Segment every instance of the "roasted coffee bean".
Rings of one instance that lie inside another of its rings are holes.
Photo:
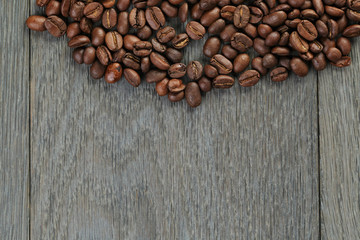
[[[96,51],[96,55],[102,65],[107,66],[112,60],[112,56],[110,52],[106,46],[102,45],[98,47]]]
[[[199,106],[201,103],[201,94],[199,85],[195,82],[191,82],[187,84],[185,91],[185,96],[186,100],[190,107],[194,108]]]
[[[272,50],[267,46],[266,46],[265,42],[266,41],[260,38],[255,38],[253,44],[254,50],[259,54],[262,56],[265,55],[265,54],[270,52]]]
[[[105,78],[104,78],[106,82],[112,84],[120,80],[122,76],[122,72],[123,72],[121,64],[117,63],[111,63],[107,68],[105,74]]]
[[[212,9],[208,11],[207,11],[202,15],[200,19],[200,23],[205,27],[208,27],[218,19],[220,18],[220,9],[217,7],[216,7]]]
[[[118,16],[116,10],[113,8],[105,10],[102,16],[102,24],[106,29],[110,29],[116,26],[118,20]]]
[[[36,0],[36,4],[40,7],[44,7],[45,6],[49,3],[49,0]]]
[[[160,6],[160,7],[164,14],[171,18],[173,18],[177,16],[178,14],[178,10],[177,6],[175,6],[171,4],[167,1],[162,1],[161,5]]]
[[[210,63],[212,65],[218,70],[219,74],[229,74],[233,70],[233,66],[232,62],[222,55],[220,54],[216,54],[211,58]]]
[[[135,70],[140,70],[140,58],[131,53],[125,53],[123,57],[122,58],[122,63],[126,66]]]
[[[328,33],[328,38],[330,39],[335,39],[339,32],[338,25],[336,21],[332,19],[330,19],[327,21]]]
[[[75,62],[79,64],[83,64],[84,62],[84,49],[82,48],[77,48],[73,51],[72,56]]]
[[[211,58],[213,56],[219,52],[221,46],[221,42],[219,38],[217,37],[212,37],[207,39],[203,47],[203,51],[204,55]]]
[[[152,31],[150,27],[146,25],[142,28],[137,30],[137,36],[142,40],[147,40],[151,37],[152,33]]]
[[[251,67],[256,70],[262,75],[266,75],[268,71],[267,68],[263,67],[262,60],[262,58],[260,57],[256,57],[254,58],[253,58],[251,63]]]
[[[84,14],[87,18],[92,19],[99,19],[101,17],[104,10],[103,5],[97,2],[91,2],[86,5],[84,9]]]
[[[238,51],[229,45],[223,45],[221,52],[222,54],[223,55],[230,60],[234,59],[238,55]]]
[[[214,66],[207,64],[204,67],[204,72],[206,76],[212,79],[218,76],[219,75],[217,70]]]
[[[220,34],[220,38],[225,42],[230,42],[231,38],[237,31],[236,27],[232,24],[228,24],[230,25],[226,25],[224,29]]]
[[[134,87],[138,87],[140,85],[141,81],[140,75],[134,70],[130,68],[125,68],[123,72],[125,78],[128,82],[130,84]]]
[[[246,25],[243,29],[244,33],[250,37],[252,38],[256,38],[258,35],[256,26],[254,26],[254,25],[250,23]]]
[[[158,82],[162,80],[166,77],[167,73],[166,71],[157,70],[153,69],[155,70],[151,70],[145,74],[145,78],[146,82],[151,83]]]
[[[106,46],[107,46],[109,50],[113,51],[117,51],[122,48],[123,44],[123,39],[121,35],[116,31],[110,31],[112,32],[108,32],[105,37]]]
[[[270,72],[270,74],[271,80],[275,82],[280,82],[286,80],[288,77],[288,72],[286,68],[284,67],[278,67],[274,69]]]
[[[197,40],[202,39],[204,35],[206,32],[205,28],[199,23],[195,21],[190,21],[186,26],[186,31],[189,37],[195,40]]]
[[[245,5],[240,5],[238,6],[237,6],[234,12],[234,16],[233,19],[234,25],[238,28],[244,28],[248,23],[250,19],[250,12],[249,8]]]
[[[335,66],[340,68],[349,66],[351,63],[351,58],[348,56],[343,56],[342,58],[335,62],[336,63],[330,62],[330,63]]]
[[[171,42],[173,47],[177,49],[181,49],[185,47],[189,44],[189,37],[186,33],[182,33],[177,35],[172,39],[172,41]]]
[[[139,41],[141,41],[137,36],[133,35],[129,35],[131,34],[124,36],[123,42],[125,49],[130,50],[128,51],[133,51],[134,47],[134,44]]]
[[[249,65],[250,61],[250,57],[249,55],[245,53],[240,53],[234,60],[234,65],[233,70],[235,73],[239,73],[245,70]]]
[[[234,13],[236,9],[236,7],[231,5],[227,5],[221,8],[223,9],[220,10],[220,14],[222,18],[231,22],[233,22],[234,18]],[[240,17],[240,12],[238,12],[238,13]]]
[[[42,16],[32,15],[34,16],[31,16],[27,19],[26,24],[29,29],[35,31],[39,31],[41,32],[46,30],[45,24],[46,18]]]
[[[152,51],[152,44],[150,42],[146,41],[137,41],[139,42],[135,42],[134,45],[133,53],[137,56],[142,57],[149,56]]]
[[[179,9],[178,14],[178,16],[179,18],[182,23],[186,22],[188,14],[188,3],[184,3],[184,5],[183,3]]]
[[[276,56],[271,53],[267,53],[269,54],[265,54],[262,60],[262,63],[264,67],[270,69],[274,67],[278,64],[278,60]]]
[[[289,70],[291,69],[290,66],[290,58],[288,57],[280,57],[279,60],[279,65],[284,67]]]
[[[129,0],[122,0],[120,1],[121,0],[117,1],[117,5],[116,6],[119,10],[120,11],[125,11],[129,8],[131,1]]]
[[[93,64],[96,59],[96,49],[94,47],[90,46],[85,49],[83,57],[84,63],[88,65]]]
[[[273,32],[272,28],[269,25],[265,24],[262,24],[258,25],[257,29],[258,33],[260,36],[261,37],[265,39],[269,34]]]
[[[219,88],[224,89],[231,88],[234,84],[235,81],[234,78],[228,75],[218,75],[213,81],[213,87],[215,88]]]
[[[68,42],[68,46],[72,48],[76,48],[85,46],[89,44],[90,43],[90,39],[87,36],[83,35],[79,35],[73,38]]]
[[[278,44],[280,39],[280,33],[276,31],[273,32],[267,35],[266,39],[265,40],[265,44],[270,47],[272,47]]]
[[[105,36],[106,34],[103,28],[99,27],[95,27],[97,28],[94,28],[91,34],[91,41],[92,45],[97,47],[98,46],[102,45],[105,41]]]
[[[186,71],[188,76],[190,80],[197,80],[201,78],[203,74],[203,68],[202,64],[198,61],[192,61],[187,65],[187,69]]]
[[[248,70],[244,72],[239,76],[239,84],[243,87],[249,87],[253,86],[257,84],[260,78],[260,73],[258,71],[254,70]]]
[[[130,25],[129,20],[129,16],[128,12],[120,12],[118,16],[118,19],[116,28],[119,33],[123,35],[126,35],[129,31]]]
[[[78,22],[74,22],[70,24],[69,25],[67,29],[67,32],[66,33],[68,38],[71,39],[76,36],[80,34],[81,34],[80,24]]]
[[[338,48],[339,48],[343,56],[344,55],[348,55],[350,53],[351,49],[351,45],[350,40],[344,37],[339,37],[336,42],[337,49]]]
[[[69,11],[72,4],[74,4],[75,0],[62,0],[61,3],[61,7],[60,5],[61,11],[62,16],[67,17],[69,17]]]
[[[61,6],[60,2],[55,0],[51,0],[46,6],[45,12],[47,16],[56,15],[60,15],[61,13]]]
[[[157,31],[156,36],[159,42],[162,43],[167,43],[171,41],[175,36],[176,34],[175,29],[169,26],[165,26],[167,27],[161,28],[161,29]]]
[[[163,80],[157,82],[156,85],[155,89],[159,96],[164,96],[168,94],[169,90],[168,89],[168,85],[167,87],[169,80],[168,78],[166,78],[162,79]]]
[[[310,51],[314,53],[319,53],[323,50],[323,46],[320,42],[316,41],[315,41],[311,43],[310,42],[309,49]]]
[[[231,46],[241,52],[245,52],[246,51],[251,47],[253,46],[253,41],[246,35],[242,33],[236,32],[238,33],[234,33],[231,38]]]
[[[174,63],[180,63],[183,58],[183,53],[180,51],[176,49],[172,48],[167,48],[165,52],[165,55],[168,60]]]
[[[351,25],[345,28],[343,32],[343,36],[346,37],[350,38],[355,37],[356,37],[360,36],[360,25],[358,24],[353,24],[355,25]],[[360,1],[358,5],[360,6]]]
[[[70,6],[69,16],[75,20],[76,21],[80,21],[84,14],[83,12],[85,7],[85,5],[84,3],[79,1],[80,2],[76,2]]]
[[[170,66],[170,65],[166,58],[160,54],[156,52],[152,52],[150,55],[150,60],[155,67],[161,70],[168,70]]]
[[[299,52],[300,53],[306,53],[309,49],[309,44],[298,34],[299,33],[295,31],[291,33],[289,41],[293,49]]]
[[[263,14],[263,13],[261,9],[257,7],[250,6],[249,8],[250,12],[250,18],[249,22],[253,24],[256,24],[260,22],[261,20],[262,22]]]
[[[166,46],[160,43],[156,38],[152,38],[151,42],[154,50],[160,53],[164,53],[166,50]]]
[[[130,13],[129,16],[129,22],[132,27],[136,29],[139,29],[145,26],[146,20],[145,16],[145,12],[142,10],[138,8],[133,8]]]
[[[341,52],[338,48],[332,47],[331,48],[330,47],[326,53],[325,53],[327,58],[332,62],[337,62],[342,56]]]
[[[217,0],[201,0],[199,1],[200,9],[201,9],[205,11],[207,11],[213,9],[217,4]]]
[[[301,77],[303,77],[307,75],[309,70],[308,66],[301,58],[295,57],[290,60],[290,66],[292,71],[297,75]]]
[[[186,87],[183,83],[181,79],[170,79],[167,86],[168,86],[168,90],[172,93],[178,93],[184,91]]]
[[[151,66],[151,62],[149,57],[144,57],[142,58],[141,59],[140,68],[142,73],[145,73],[149,72]]]
[[[90,34],[92,31],[93,27],[93,23],[91,19],[84,17],[83,17],[80,22],[80,27],[81,31],[82,31],[86,34]]]
[[[112,8],[115,4],[116,0],[101,0],[102,5],[106,8]]]
[[[199,3],[196,3],[191,9],[191,14],[190,14],[192,19],[197,20],[199,20],[203,14],[204,12],[204,10],[201,10],[200,7]]]
[[[98,61],[95,61],[92,65],[90,69],[90,74],[92,78],[97,79],[101,79],[105,74],[106,68],[107,67],[103,65],[99,62],[101,61],[96,60]]]
[[[186,65],[182,63],[176,63],[172,65],[171,65],[169,69],[168,68],[168,73],[171,78],[182,78],[186,73]]]
[[[145,13],[146,19],[149,25],[153,30],[157,30],[165,24],[165,17],[162,12],[160,8],[156,7],[150,7],[146,9]]]
[[[126,52],[122,47],[121,49],[112,54],[112,61],[115,62],[121,63],[122,62],[122,58],[126,53]]]
[[[270,25],[272,27],[277,27],[283,25],[287,17],[287,14],[283,11],[277,11],[263,17],[263,23]]]
[[[312,64],[314,68],[316,71],[320,71],[324,70],[327,64],[327,61],[325,55],[321,52],[317,54],[312,60]]]
[[[185,93],[184,95],[184,91],[177,93],[169,93],[168,96],[169,101],[174,102],[178,102],[182,100],[183,100]]]
[[[66,33],[67,27],[66,23],[60,18],[56,16],[49,16],[44,23],[45,27],[49,33],[55,37],[60,37],[64,35]]]
[[[300,35],[305,39],[309,41],[313,41],[318,37],[318,33],[315,26],[309,21],[307,20],[302,20],[297,26],[297,30]]]

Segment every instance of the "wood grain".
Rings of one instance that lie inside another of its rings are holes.
[[[319,234],[319,219],[317,139],[317,91],[316,74],[312,73],[304,79],[292,78],[281,84],[272,83],[264,78],[259,85],[250,89],[239,88],[238,84],[230,90],[215,90],[207,95],[198,109],[190,109],[184,101],[173,105],[167,99],[156,96],[153,85],[143,84],[136,90],[124,80],[112,86],[89,78],[88,67],[75,65],[64,39],[55,40],[46,34],[33,34],[31,62],[38,63],[31,68],[32,102],[31,110],[32,124],[32,145],[31,239],[299,239],[317,239]],[[187,61],[201,57],[201,42],[192,42],[193,48],[185,51]]]
[[[24,239],[28,238],[29,216],[28,212],[29,199],[28,195],[29,189],[29,78],[29,33],[24,24],[29,12],[29,6],[27,1],[12,1],[0,0],[0,17],[1,21],[0,34],[0,50],[1,54],[0,63],[0,170],[0,239]]]
[[[359,79],[360,65],[360,58],[359,58],[360,44],[358,38],[353,44],[353,48],[351,54],[353,64],[349,68],[339,69],[332,67],[325,72],[319,73],[319,101],[320,119],[321,190],[322,228],[322,236],[326,239],[360,239],[360,125],[360,83]]]

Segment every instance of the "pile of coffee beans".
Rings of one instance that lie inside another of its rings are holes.
[[[257,84],[260,78],[270,72],[271,80],[277,82],[286,80],[290,72],[302,77],[307,74],[311,65],[318,71],[324,70],[328,63],[338,67],[350,66],[351,60],[349,56],[351,44],[349,39],[360,35],[360,0],[254,0],[250,1],[238,0],[129,0],[36,0],[37,5],[45,8],[45,16],[31,15],[26,23],[31,30],[48,32],[55,37],[60,37],[66,34],[69,39],[68,46],[74,48],[73,57],[77,63],[91,65],[90,70],[91,76],[96,79],[104,78],[107,83],[114,83],[120,80],[122,76],[134,87],[138,87],[143,79],[149,83],[156,83],[155,89],[159,96],[168,96],[169,101],[178,102],[185,98],[190,107],[196,107],[201,104],[203,93],[208,92],[213,88],[229,88],[233,86],[236,77],[242,87],[249,87]],[[210,59],[205,65],[198,61],[192,61],[186,65],[182,63],[183,55],[182,49],[189,45],[190,41],[202,39],[206,33],[210,34],[203,47],[203,54]],[[177,18],[186,25],[186,31],[180,33],[166,23],[168,18]],[[252,59],[247,52],[252,47],[258,55]]]

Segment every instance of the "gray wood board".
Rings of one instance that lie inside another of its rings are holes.
[[[1,54],[0,63],[0,170],[0,239],[26,239],[28,236],[29,220],[29,193],[29,96],[29,33],[24,24],[29,12],[29,2],[0,0],[0,17],[1,21],[0,34],[0,50]]]
[[[320,134],[321,198],[322,220],[322,236],[326,239],[360,239],[360,125],[360,57],[359,59],[360,45],[358,38],[354,43],[351,55],[353,63],[350,67],[342,69],[331,67],[326,71],[319,73],[319,86]]]
[[[188,107],[185,101],[173,104],[164,97],[157,97],[153,85],[143,84],[136,90],[125,81],[112,85],[90,79],[87,66],[78,66],[71,59],[71,52],[64,39],[55,40],[47,34],[32,34],[31,61],[36,64],[31,67],[32,104],[31,109],[32,126],[31,139],[32,143],[31,239],[246,239],[317,239],[319,234],[317,107],[317,78],[314,72],[304,79],[292,78],[281,84],[272,83],[264,78],[258,86],[248,89],[240,88],[238,84],[230,90],[215,90],[206,95],[201,106],[195,110]],[[186,50],[186,60],[200,59],[202,42],[191,42],[196,47]]]

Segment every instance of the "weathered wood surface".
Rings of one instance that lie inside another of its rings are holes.
[[[126,81],[110,86],[101,81],[90,80],[87,66],[74,65],[64,39],[55,40],[46,34],[33,34],[31,61],[38,64],[31,68],[32,101],[31,112],[32,119],[31,186],[31,239],[317,239],[319,234],[318,164],[317,133],[317,85],[316,76],[313,72],[305,79],[292,78],[283,84],[276,84],[264,79],[258,86],[250,89],[239,88],[238,84],[231,90],[214,91],[206,95],[200,108],[191,110],[185,102],[172,104],[166,99],[156,96],[153,85],[142,84],[138,89],[132,88]],[[197,47],[186,51],[187,59],[199,59],[202,43],[193,43]]]
[[[353,63],[350,67],[343,69],[332,68],[319,74],[319,109],[320,137],[321,195],[322,223],[322,236],[326,239],[360,239],[360,147],[360,79],[359,75],[360,69],[360,41],[353,41],[354,44],[351,55]]]
[[[29,173],[29,75],[29,33],[24,24],[29,11],[28,1],[12,1],[0,0],[0,17],[1,21],[0,34],[0,51],[1,55],[0,62],[0,239],[26,239],[28,235],[29,221]]]

